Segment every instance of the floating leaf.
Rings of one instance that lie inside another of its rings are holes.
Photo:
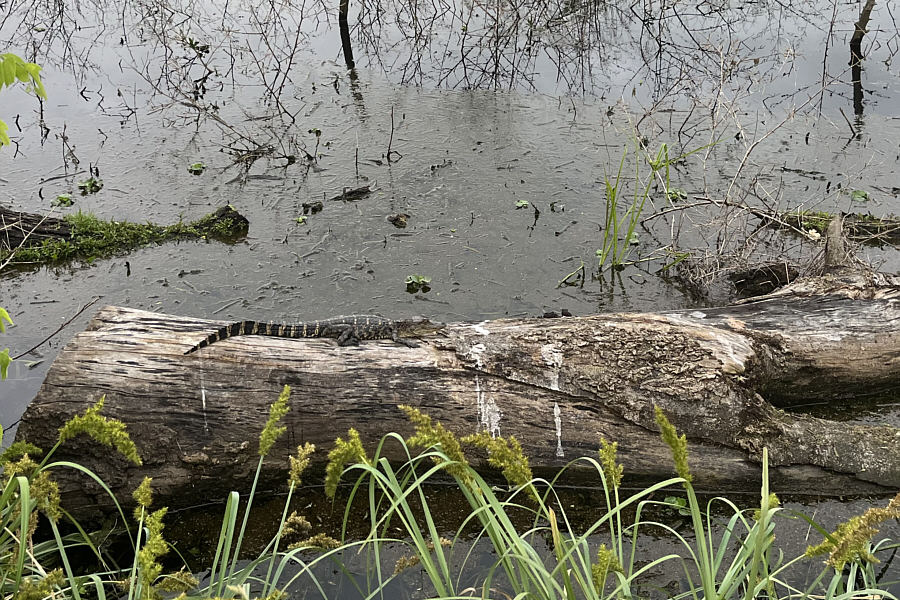
[[[427,293],[431,289],[430,287],[431,277],[417,274],[408,275],[405,281],[407,288],[407,292],[412,294],[421,291]]]
[[[93,194],[99,192],[103,187],[103,181],[100,179],[92,177],[78,183],[77,185],[82,195]]]
[[[670,201],[675,202],[687,199],[688,195],[683,189],[677,188],[669,188],[667,192],[667,196]]]
[[[74,201],[71,194],[66,193],[62,194],[59,194],[53,202],[51,202],[51,206],[58,207],[69,207],[73,205]]]
[[[687,506],[687,501],[684,497],[676,496],[668,496],[664,498],[664,503],[671,505],[677,510],[680,515],[685,516],[689,516],[691,513]]]

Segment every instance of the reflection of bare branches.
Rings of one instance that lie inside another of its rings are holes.
[[[808,28],[820,35],[824,30],[817,7],[785,3],[733,6],[663,0],[636,0],[629,5],[592,0],[436,0],[429,3],[378,0],[360,4],[358,34],[371,62],[408,83],[470,88],[509,89],[520,88],[544,89],[550,80],[575,93],[622,93],[611,85],[625,81],[624,92],[639,92],[654,102],[676,91],[699,96],[719,88],[723,79],[734,92],[768,81],[775,83],[782,74],[792,72],[797,54],[792,42]]]
[[[862,51],[861,45],[868,26],[872,11],[875,5],[875,0],[868,0],[860,12],[859,20],[855,24],[853,34],[850,41],[850,63],[852,76],[854,112],[858,117],[863,114],[862,62],[864,57]]]
[[[296,6],[269,0],[265,3],[248,8],[249,24],[237,23],[242,14],[230,14],[227,10],[216,16],[199,13],[200,8],[194,3],[180,7],[166,0],[143,0],[145,4],[136,5],[134,19],[143,24],[142,35],[150,51],[128,47],[135,71],[151,88],[155,96],[167,100],[158,108],[181,107],[191,110],[182,121],[193,122],[197,128],[205,119],[214,122],[225,135],[224,146],[245,174],[255,162],[262,158],[282,160],[284,166],[313,160],[296,131],[291,131],[303,106],[290,108],[283,100],[286,90],[292,87],[291,71],[305,37],[302,31],[303,17],[308,12],[305,0]],[[235,89],[256,86],[265,92],[264,102],[272,109],[259,116],[243,109],[244,123],[238,127],[231,117],[223,116],[222,106],[235,100]],[[219,21],[219,32],[209,32],[208,23]]]
[[[83,28],[78,16],[64,0],[37,0],[33,2],[16,2],[12,0],[6,7],[6,12],[0,19],[0,31],[4,32],[7,38],[16,40],[16,46],[28,48],[25,54],[28,60],[42,64],[49,62],[57,63],[61,69],[68,69],[76,77],[76,81],[81,82],[85,72],[92,67],[89,56],[91,45],[75,40],[76,33]],[[97,28],[91,28],[94,43],[103,32],[102,22]],[[89,12],[102,14],[94,3],[90,2],[84,7]]]
[[[677,2],[673,0],[634,0],[630,3],[581,0],[349,0],[350,10],[359,10],[355,31],[367,56],[355,58],[378,66],[403,83],[463,88],[556,90],[617,96],[632,93],[642,102],[704,97],[727,86],[730,97],[739,93],[764,97],[768,86],[775,86],[768,101],[793,103],[794,89],[785,90],[780,77],[793,72],[798,52],[794,41],[812,34],[823,37],[826,48],[839,11],[842,18],[848,11],[836,3],[830,26],[816,6],[782,1],[735,6],[724,2]],[[327,0],[265,0],[235,7],[175,0],[131,0],[112,11],[103,0],[73,6],[60,0],[38,0],[30,6],[19,0],[10,0],[8,11],[0,17],[0,30],[7,31],[12,13],[20,20],[14,28],[42,58],[57,56],[87,64],[92,45],[83,43],[86,30],[97,37],[114,30],[102,20],[115,12],[122,22],[115,24],[128,50],[137,54],[137,68],[164,88],[194,89],[194,100],[223,83],[261,85],[269,101],[291,122],[297,114],[283,98],[291,86],[290,74],[307,36],[331,25],[337,3]],[[78,44],[72,44],[77,22],[91,21],[93,27],[80,30]],[[823,70],[822,82],[806,81],[800,85],[821,87],[828,78]],[[208,56],[195,56],[191,51],[208,45]]]

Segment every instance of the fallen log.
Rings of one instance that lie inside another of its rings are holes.
[[[388,340],[363,342],[359,347],[339,347],[330,339],[295,340],[247,335],[223,340],[188,356],[183,353],[225,323],[107,306],[61,352],[19,425],[17,437],[46,448],[54,444],[61,423],[106,395],[105,413],[125,422],[145,461],[135,468],[86,439],[64,445],[57,457],[78,462],[94,470],[124,500],[146,475],[152,477],[159,503],[174,506],[220,499],[230,489],[247,489],[257,462],[257,441],[270,405],[286,383],[293,388],[292,407],[284,421],[287,431],[265,462],[263,484],[281,488],[289,454],[304,441],[317,444],[320,465],[336,437],[355,427],[369,445],[388,431],[411,432],[397,405],[415,405],[461,436],[482,429],[518,438],[537,472],[554,471],[574,458],[593,454],[601,437],[617,442],[628,485],[673,475],[668,449],[659,441],[653,406],[659,406],[688,440],[695,485],[710,491],[758,489],[762,448],[769,448],[773,490],[783,493],[834,494],[883,492],[900,487],[900,430],[890,426],[849,425],[787,412],[779,407],[799,400],[839,400],[900,388],[900,282],[895,278],[852,277],[838,248],[831,248],[832,271],[758,299],[722,308],[652,314],[614,314],[552,319],[506,319],[473,324],[455,323],[411,349]],[[57,474],[69,509],[94,511],[109,504],[96,484],[74,472]]]
[[[882,245],[889,244],[895,246],[900,245],[900,218],[893,215],[887,215],[879,217],[868,214],[849,213],[842,216],[845,233],[851,241],[871,245]],[[784,222],[805,232],[814,231],[824,234],[834,215],[826,212],[810,211],[792,211],[780,215],[780,219]]]
[[[369,443],[390,430],[409,431],[397,404],[415,405],[461,435],[481,429],[517,436],[537,469],[556,469],[575,457],[592,454],[602,437],[619,442],[622,462],[632,478],[662,478],[672,474],[667,448],[658,441],[652,407],[658,404],[691,443],[691,463],[697,484],[706,489],[744,489],[758,484],[760,450],[768,446],[777,490],[841,494],[900,487],[900,432],[893,427],[853,426],[783,412],[763,398],[840,398],[853,391],[896,389],[900,375],[900,333],[896,304],[883,297],[862,301],[833,297],[704,311],[496,321],[474,324],[453,324],[415,349],[388,342],[366,342],[358,348],[337,347],[332,340],[294,340],[248,336],[227,339],[188,357],[183,352],[223,323],[113,307],[102,308],[86,331],[76,336],[55,361],[38,395],[23,417],[17,437],[49,448],[64,421],[106,395],[105,414],[124,420],[144,459],[144,467],[133,467],[84,439],[65,445],[58,458],[75,460],[96,471],[123,499],[146,476],[152,476],[162,504],[213,500],[248,483],[256,463],[256,438],[266,419],[267,409],[285,383],[293,387],[292,408],[285,421],[289,431],[266,464],[265,480],[281,477],[293,447],[307,441],[327,450],[335,438],[355,426]],[[68,506],[75,509],[104,502],[99,490],[74,472],[62,482]],[[871,322],[890,325],[872,330]]]
[[[177,239],[208,238],[226,242],[234,241],[247,234],[249,221],[231,206],[225,206],[192,222],[179,222],[169,226],[100,220],[94,216],[77,212],[63,218],[14,211],[0,206],[0,271],[5,266],[19,267],[62,262],[70,260],[89,260],[125,252],[137,247]]]

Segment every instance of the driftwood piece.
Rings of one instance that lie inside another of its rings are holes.
[[[67,221],[52,216],[14,211],[0,206],[0,248],[7,249],[17,248],[27,242],[31,244],[38,244],[47,239],[68,238],[70,234],[70,227]]]
[[[539,473],[595,451],[601,436],[619,442],[621,460],[632,483],[672,475],[668,449],[658,440],[652,407],[659,405],[689,441],[695,484],[710,490],[758,487],[762,447],[769,447],[775,491],[839,494],[881,491],[900,486],[900,431],[892,427],[850,425],[785,413],[770,402],[834,398],[896,388],[900,382],[900,287],[882,287],[852,298],[834,292],[824,297],[777,297],[720,309],[659,314],[616,314],[554,319],[517,319],[451,325],[413,349],[387,341],[366,342],[357,348],[337,347],[333,340],[296,340],[250,336],[230,338],[186,357],[183,352],[223,323],[113,307],[102,308],[85,332],[77,335],[57,357],[39,393],[26,412],[16,436],[49,448],[61,423],[106,394],[105,413],[125,421],[144,458],[144,467],[134,468],[88,440],[75,440],[58,455],[88,465],[124,499],[144,476],[151,476],[161,504],[175,505],[221,499],[229,489],[246,489],[257,461],[257,439],[271,404],[285,383],[293,386],[292,409],[284,420],[288,430],[267,461],[262,480],[280,487],[291,449],[306,441],[317,444],[321,461],[335,438],[354,426],[369,444],[388,431],[410,432],[398,404],[417,406],[460,435],[483,429],[518,437]],[[108,505],[95,485],[73,472],[59,475],[69,508],[91,510]]]

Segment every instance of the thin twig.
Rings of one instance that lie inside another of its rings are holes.
[[[390,163],[393,161],[392,156],[394,155],[398,156],[398,160],[403,157],[400,153],[391,149],[394,131],[394,108],[392,105],[391,110],[391,127],[388,148],[386,156],[387,162]]]
[[[852,137],[855,138],[857,134],[856,130],[844,112],[842,107],[838,107],[841,114],[845,120],[849,128],[850,128]]]
[[[25,355],[30,353],[51,339],[80,315],[88,308],[97,302],[103,296],[97,296],[92,300],[86,304],[76,313],[52,333],[37,344],[31,348],[13,357],[13,360],[17,360]]]

